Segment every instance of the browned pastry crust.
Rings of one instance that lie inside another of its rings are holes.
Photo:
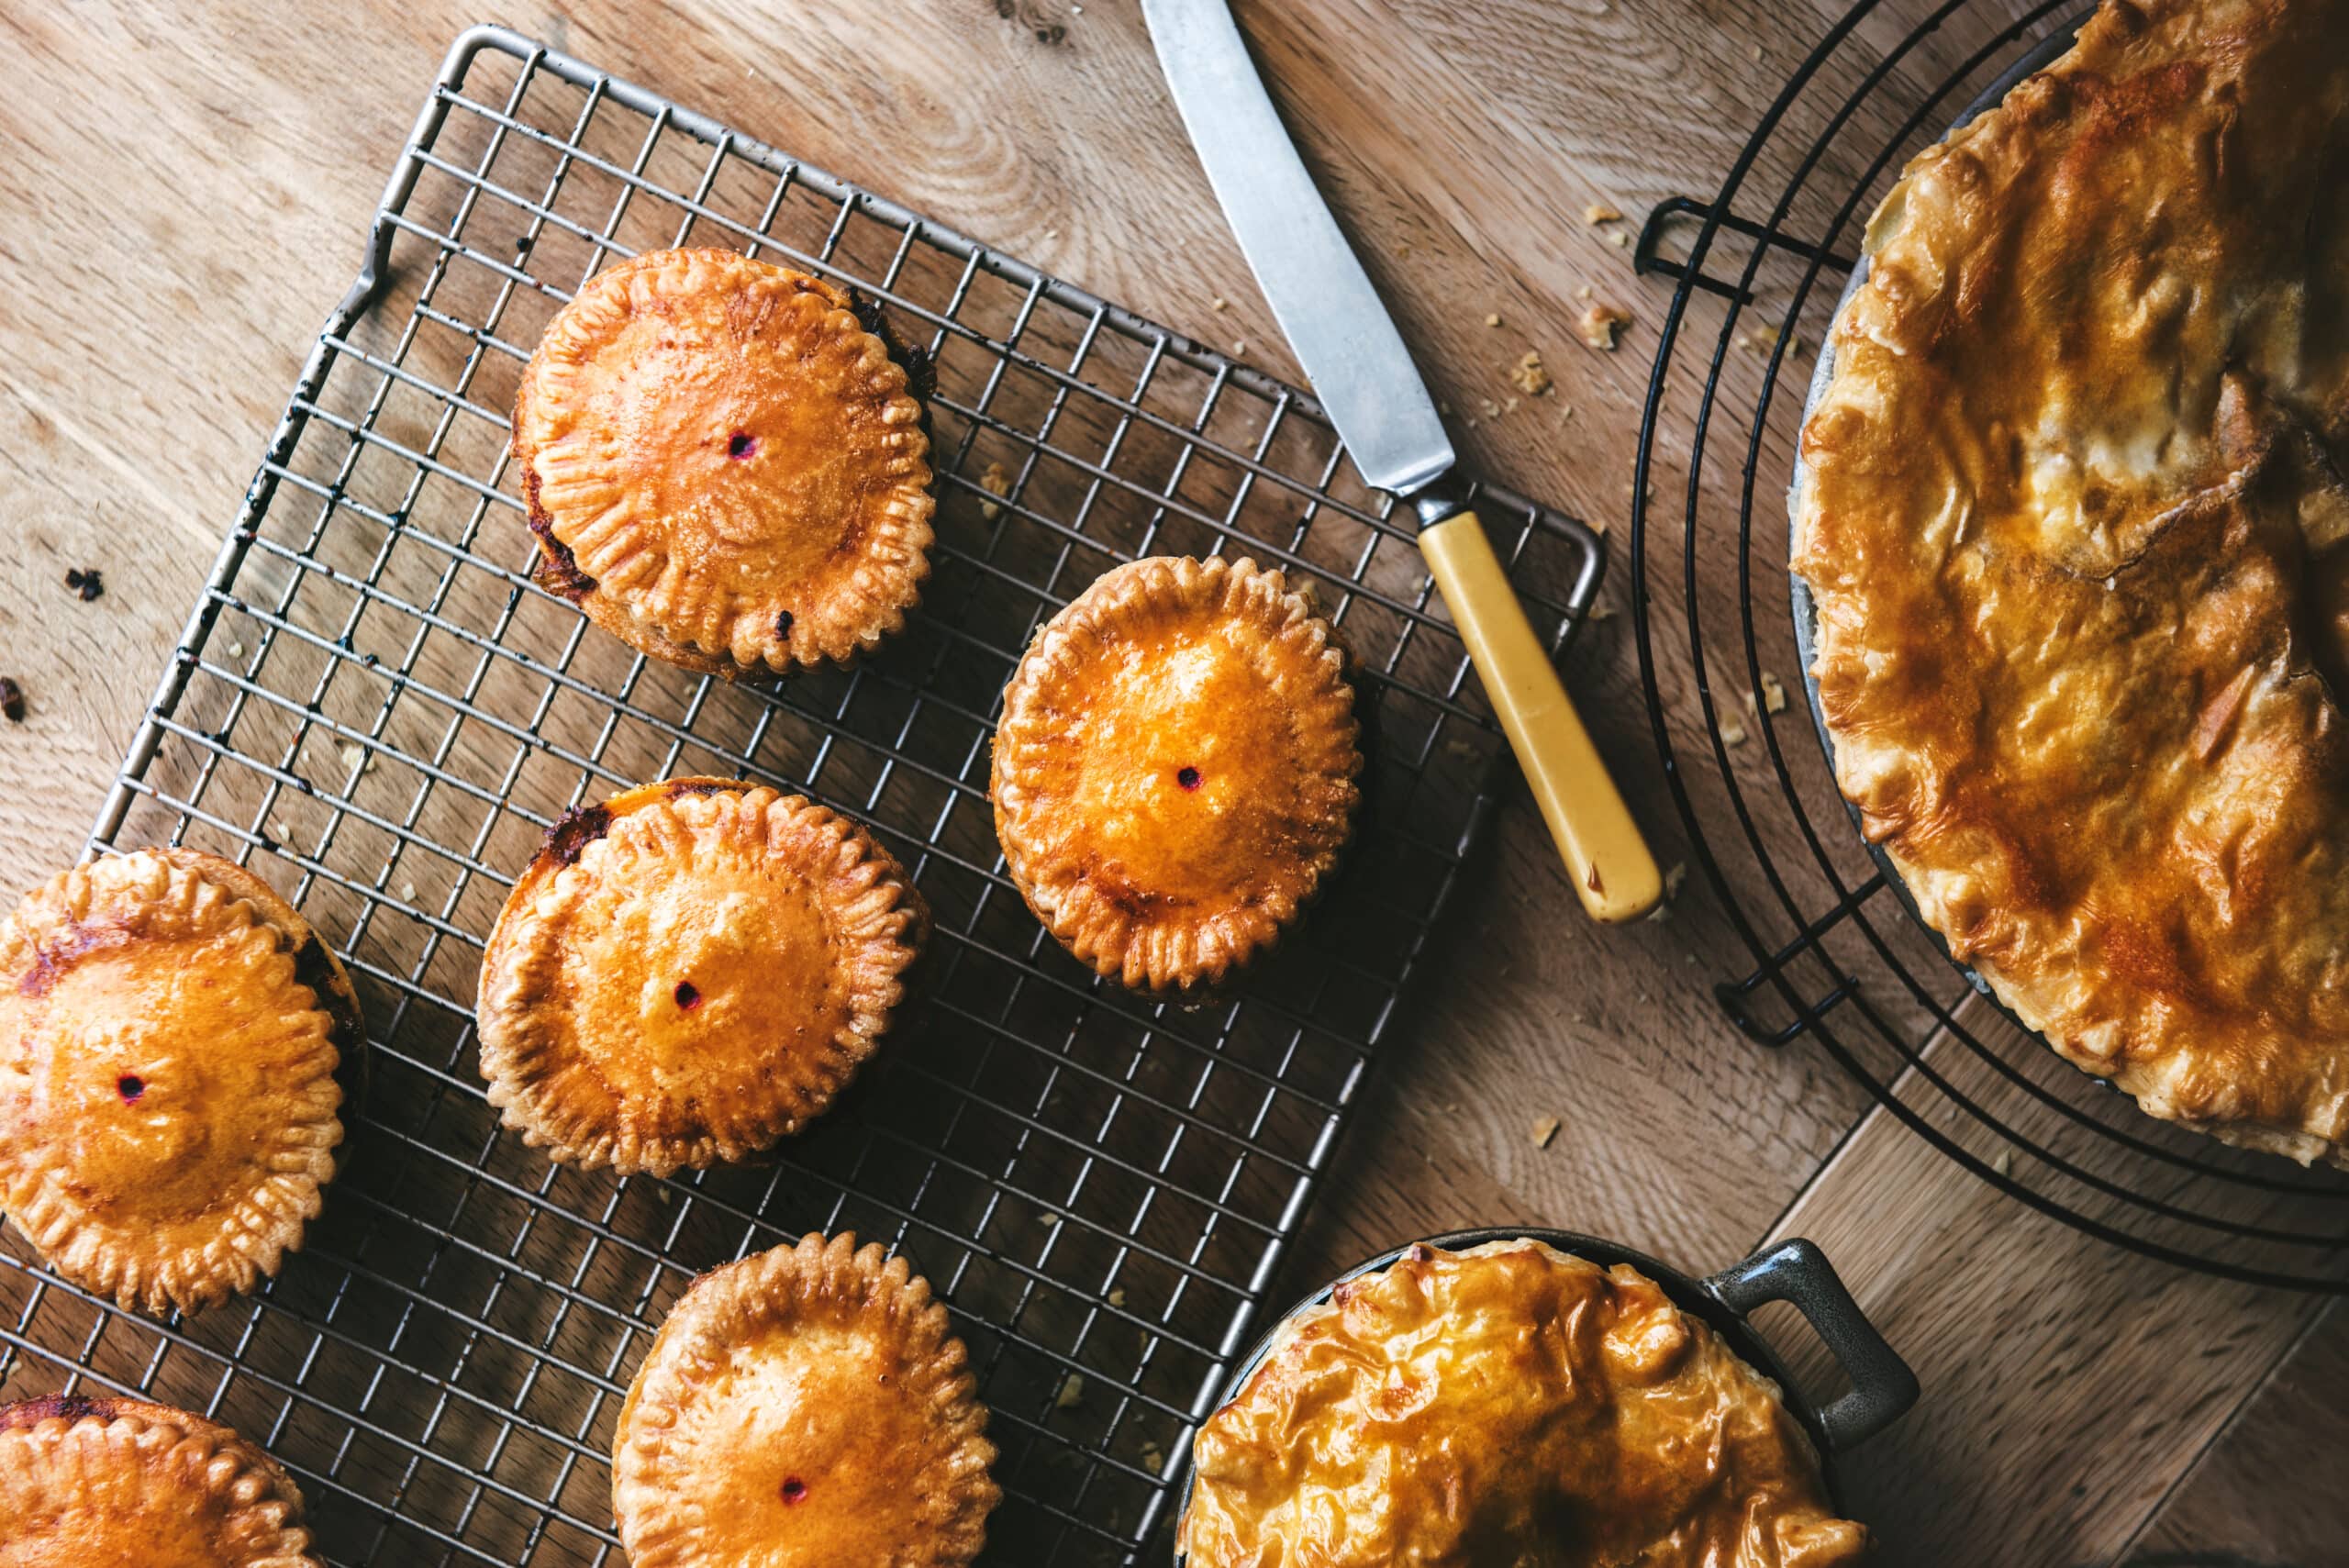
[[[822,1112],[888,1028],[928,920],[918,895],[895,860],[857,824],[806,799],[736,781],[686,777],[639,787],[565,817],[513,890],[485,951],[478,992],[481,1068],[506,1123],[559,1162],[659,1174],[753,1156]]]
[[[1951,948],[2064,1057],[2130,1092],[2147,1113],[2299,1160],[2342,1159],[2349,1132],[2349,828],[2341,686],[2349,656],[2349,0],[2113,0],[2058,62],[1911,164],[1869,226],[1870,272],[1834,328],[1832,376],[1805,430],[1793,560],[1818,601],[1820,690],[1840,784]]]
[[[1189,1568],[1245,1568],[1310,1563],[1316,1568],[1473,1568],[1538,1563],[1542,1568],[1819,1568],[1857,1561],[1866,1547],[1865,1528],[1831,1516],[1809,1442],[1768,1381],[1628,1264],[1607,1271],[1530,1240],[1493,1242],[1460,1252],[1415,1246],[1389,1268],[1341,1284],[1331,1303],[1305,1309],[1284,1324],[1261,1369],[1201,1429],[1195,1448],[1196,1476],[1178,1537]]]
[[[0,1407],[0,1568],[102,1568],[136,1563],[140,1568],[322,1568],[301,1521],[302,1499],[295,1483],[269,1456],[225,1427],[171,1407],[131,1399],[56,1395]]]
[[[549,585],[575,599],[597,623],[650,656],[724,676],[846,661],[901,627],[927,573],[933,505],[920,406],[882,338],[861,322],[850,295],[828,282],[725,250],[685,250],[649,253],[601,272],[551,320],[518,391],[512,442]]]
[[[995,817],[1008,871],[1035,914],[1080,960],[1130,985],[1164,991],[1213,983],[1273,942],[1332,868],[1353,828],[1362,757],[1343,651],[1308,598],[1248,560],[1150,558],[1109,571],[1044,627],[1008,686],[992,762]]]
[[[250,872],[201,851],[168,848],[103,859],[62,873],[28,896],[0,929],[0,1204],[58,1273],[128,1307],[154,1312],[211,1305],[273,1274],[319,1208],[341,1137],[339,1046],[357,1046],[357,1003],[340,966],[293,908]]]
[[[946,1312],[902,1258],[886,1259],[880,1245],[815,1235],[717,1270],[696,1281],[665,1320],[621,1408],[613,1442],[614,1509],[632,1568],[960,1568],[976,1557],[999,1492],[988,1471],[996,1456],[962,1342],[950,1333]]]

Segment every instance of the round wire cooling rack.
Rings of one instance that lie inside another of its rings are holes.
[[[1633,255],[1640,271],[1677,279],[1645,404],[1632,502],[1630,592],[1650,717],[1692,851],[1753,962],[1715,992],[1742,1033],[1769,1049],[1812,1041],[1930,1145],[2022,1204],[2119,1246],[2177,1265],[2259,1284],[2349,1295],[2349,1173],[2233,1149],[2142,1115],[2128,1097],[2068,1065],[2000,1009],[1915,915],[1898,879],[1864,840],[1837,789],[1807,701],[1798,603],[1787,569],[1788,493],[1809,367],[1857,261],[1862,227],[1909,158],[2060,52],[2088,10],[2080,0],[1945,0],[1910,27],[1911,9],[1859,0],[1795,66],[1710,201],[1672,196],[1650,212]],[[1686,232],[1685,257],[1664,254]]]

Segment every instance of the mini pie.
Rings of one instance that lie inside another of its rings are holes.
[[[1330,623],[1278,573],[1241,561],[1148,558],[1109,571],[1043,628],[1008,684],[993,751],[996,826],[1010,875],[1037,916],[1077,958],[1130,986],[1163,991],[1215,983],[1275,940],[1332,868],[1353,828],[1362,761],[1345,655]]]
[[[963,1343],[950,1333],[946,1310],[904,1261],[848,1236],[808,1235],[795,1246],[775,1248],[696,1279],[664,1321],[620,1411],[613,1442],[614,1507],[620,1538],[633,1568],[960,1568],[976,1557],[999,1492],[988,1471],[996,1456]]]
[[[1177,1540],[1190,1568],[1245,1568],[1308,1562],[1318,1568],[1468,1568],[1538,1563],[1542,1568],[1819,1568],[1858,1561],[1867,1546],[1865,1528],[1832,1516],[1809,1441],[1768,1380],[1738,1359],[1703,1322],[1678,1310],[1657,1285],[1625,1264],[1608,1271],[1528,1239],[1452,1251],[1415,1245],[1388,1268],[1340,1284],[1331,1302],[1302,1309],[1283,1325],[1258,1372],[1198,1432],[1194,1478]]]
[[[56,1273],[125,1307],[158,1313],[212,1305],[272,1275],[319,1209],[342,1135],[336,1067],[360,1040],[355,995],[339,962],[292,907],[251,873],[198,851],[162,848],[102,859],[62,873],[26,897],[0,930],[0,1205]]]
[[[658,1174],[748,1158],[796,1130],[826,1108],[888,1028],[928,920],[921,902],[895,860],[855,823],[807,800],[732,780],[685,778],[639,787],[565,817],[513,890],[486,949],[478,991],[481,1068],[506,1124],[560,1162]]]
[[[652,252],[599,272],[551,322],[519,384],[512,441],[548,585],[573,599],[600,625],[646,654],[697,671],[729,676],[846,661],[901,627],[927,573],[933,505],[922,408],[874,319],[869,328],[850,294],[808,275],[719,249]]]
[[[324,1568],[300,1522],[303,1502],[295,1484],[269,1456],[225,1427],[185,1412],[133,1399],[56,1395],[0,1407],[0,1568],[100,1568],[136,1563],[140,1568]]]
[[[2149,1114],[2304,1162],[2349,1154],[2349,739],[2341,707],[2349,651],[2349,0],[2143,0],[2104,6],[2065,57],[1909,166],[1868,228],[1869,271],[1834,328],[1832,373],[1804,431],[1792,556],[1818,606],[1817,677],[1839,784],[1952,951],[2065,1059],[2130,1093]]]

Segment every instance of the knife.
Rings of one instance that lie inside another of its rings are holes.
[[[1464,504],[1454,452],[1431,396],[1386,310],[1303,165],[1254,67],[1226,0],[1143,0],[1142,9],[1167,82],[1205,170],[1260,286],[1364,482],[1409,503],[1419,521],[1418,541],[1587,913],[1600,921],[1626,921],[1652,909],[1663,891],[1657,866],[1524,612],[1479,521]]]

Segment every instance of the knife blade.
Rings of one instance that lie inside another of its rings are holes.
[[[1663,890],[1656,865],[1475,515],[1461,501],[1454,452],[1428,389],[1381,299],[1301,161],[1254,65],[1227,0],[1143,0],[1142,8],[1162,67],[1192,141],[1255,278],[1364,481],[1410,502],[1420,522],[1419,544],[1586,911],[1602,921],[1628,920],[1653,908]]]

